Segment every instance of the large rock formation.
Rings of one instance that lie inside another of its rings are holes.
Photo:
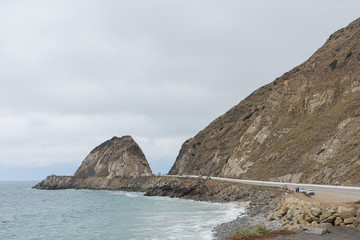
[[[195,136],[184,143],[176,160],[169,174],[201,174],[248,179],[317,183],[359,185],[360,181],[360,46],[360,18],[346,27],[332,34],[323,46],[311,56],[309,60],[281,76],[271,83],[258,89],[237,105],[215,120],[207,127]]]
[[[48,189],[81,188],[99,189],[116,188],[120,188],[135,183],[141,183],[145,180],[139,178],[152,176],[152,172],[143,152],[131,136],[124,136],[120,138],[115,137],[103,143],[90,152],[90,153],[83,161],[79,169],[75,172],[74,176],[57,176],[53,175],[49,176],[44,180],[36,185],[35,188]]]
[[[109,179],[117,177],[140,177],[152,175],[152,172],[143,152],[131,136],[124,136],[120,138],[115,137],[103,143],[90,152],[90,153],[83,161],[79,169],[75,172],[74,177],[91,177],[89,176],[106,177]]]

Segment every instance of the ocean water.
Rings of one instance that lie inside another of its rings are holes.
[[[30,188],[37,182],[0,182],[0,239],[33,240],[72,239],[96,240],[159,239],[212,239],[212,228],[220,223],[230,221],[236,218],[243,209],[236,208],[234,204],[222,204],[202,202],[165,197],[146,197],[141,193],[117,191],[73,190],[36,190]]]

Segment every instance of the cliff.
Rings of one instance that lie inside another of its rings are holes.
[[[307,61],[278,78],[274,81],[260,88],[227,112],[215,120],[208,126],[183,144],[176,160],[168,174],[199,174],[246,179],[332,184],[360,185],[360,78],[360,18],[345,27],[332,34],[322,47],[313,54]]]
[[[128,179],[149,177],[153,174],[143,152],[131,136],[124,136],[120,138],[115,137],[103,143],[94,149],[89,153],[73,176],[57,176],[53,175],[49,176],[44,180],[36,185],[35,188],[48,189],[79,188],[105,188],[116,184],[122,186],[121,182],[127,183],[132,181]]]

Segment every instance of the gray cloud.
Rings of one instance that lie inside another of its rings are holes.
[[[92,148],[115,135],[132,134],[144,151],[154,171],[167,171],[175,159],[182,142],[195,134],[217,117],[239,102],[254,90],[267,83],[304,61],[323,44],[329,35],[358,17],[359,1],[324,0],[318,1],[288,1],[284,0],[226,1],[167,1],[163,0],[145,1],[14,1],[0,2],[0,166],[54,166],[60,164],[79,163]]]

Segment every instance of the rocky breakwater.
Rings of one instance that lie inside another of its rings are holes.
[[[269,217],[269,220],[280,220],[281,224],[284,229],[291,229],[310,226],[314,227],[319,226],[350,226],[355,227],[359,226],[360,222],[360,210],[353,206],[349,205],[345,206],[341,205],[327,205],[316,203],[300,200],[295,197],[290,197],[281,202],[278,206]]]
[[[73,176],[57,176],[53,175],[49,176],[38,184],[33,188],[44,189],[84,188],[93,189],[109,189],[119,187],[124,184],[128,185],[136,179],[141,178],[141,183],[146,178],[152,175],[152,172],[143,152],[131,136],[124,136],[120,138],[115,137],[103,143],[94,149],[89,153]]]
[[[283,193],[282,189],[270,187],[255,186],[237,183],[224,182],[220,181],[201,178],[164,177],[159,177],[148,182],[146,196],[165,196],[203,201],[216,202],[242,202],[248,204],[248,214],[253,215],[260,213],[271,211],[275,208]]]

